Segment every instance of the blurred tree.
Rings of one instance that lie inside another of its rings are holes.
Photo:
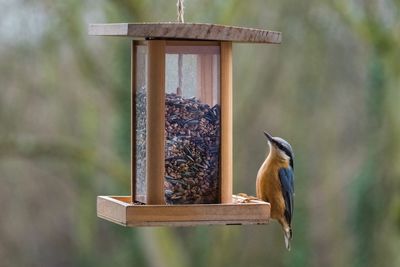
[[[366,136],[366,142],[369,149],[365,158],[365,162],[359,176],[355,181],[351,192],[354,196],[353,200],[354,205],[351,213],[353,229],[355,233],[356,251],[354,262],[358,266],[374,266],[378,264],[391,265],[395,262],[399,262],[399,257],[393,249],[393,244],[399,243],[399,235],[394,231],[396,227],[396,217],[393,217],[396,197],[400,192],[400,185],[398,179],[400,175],[399,169],[395,167],[400,157],[398,149],[392,149],[400,146],[398,117],[399,106],[391,101],[394,97],[399,99],[400,73],[400,54],[398,48],[400,44],[399,11],[400,3],[396,1],[362,1],[356,10],[352,2],[336,1],[335,8],[341,16],[349,25],[370,47],[368,78],[368,94],[366,100],[368,109],[369,125]]]

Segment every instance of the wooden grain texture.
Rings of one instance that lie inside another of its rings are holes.
[[[219,48],[220,42],[218,41],[213,41],[195,40],[166,40],[166,46],[187,46],[191,47],[194,46],[198,47],[201,46],[206,46],[210,47],[215,46],[217,47],[217,50],[215,52],[215,53],[219,53]]]
[[[119,199],[117,199],[106,197],[97,197],[97,215],[102,218],[113,222],[118,224],[125,225],[126,225],[126,210],[129,205],[130,202],[131,204],[131,196],[126,199],[128,202],[123,201]]]
[[[148,67],[147,71],[148,79],[147,104],[147,154],[147,164],[146,168],[147,172],[147,204],[165,204],[164,195],[164,182],[165,160],[164,156],[165,144],[165,138],[164,134],[165,126],[165,41],[161,40],[153,40],[148,42]]]
[[[135,41],[132,41],[131,46],[131,125],[130,129],[131,133],[131,196],[133,201],[135,200],[136,190],[136,173],[137,175],[136,164],[136,143],[137,139],[136,132],[136,93],[137,92],[136,87],[136,67],[137,69],[136,60],[136,56],[137,50]]]
[[[270,216],[270,204],[262,201],[253,200],[248,203],[216,204],[171,205],[135,205],[131,203],[131,198],[123,196],[119,197],[113,196],[99,196],[97,202],[97,211],[98,217],[126,226],[188,226],[218,224],[264,224],[268,223]],[[235,200],[238,197],[234,196]]]
[[[202,103],[206,103],[211,106],[215,105],[214,104],[213,97],[214,83],[213,85],[215,73],[214,72],[215,68],[214,67],[214,58],[212,54],[202,54],[197,56],[197,88],[198,98]]]
[[[196,23],[177,23],[172,22],[170,23],[123,23],[101,24],[89,24],[89,35],[110,36],[122,36],[143,39],[181,39],[204,40],[229,41],[234,42],[257,43],[265,43],[280,44],[282,38],[280,32],[258,29],[214,24]]]
[[[232,107],[232,42],[221,42],[220,80],[220,84],[221,118],[221,148],[220,171],[220,181],[221,203],[232,203],[232,198],[233,160],[233,133],[232,126],[233,122],[232,113],[233,112]]]

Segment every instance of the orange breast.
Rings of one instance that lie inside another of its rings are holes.
[[[287,167],[288,164],[279,160],[275,160],[272,158],[268,157],[259,170],[257,176],[256,185],[256,189],[257,197],[271,204],[271,218],[278,219],[278,220],[284,218],[285,204],[281,189],[281,185],[278,173],[279,168]]]

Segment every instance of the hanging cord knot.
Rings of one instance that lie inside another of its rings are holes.
[[[184,0],[178,0],[177,3],[177,21],[180,23],[184,23]]]

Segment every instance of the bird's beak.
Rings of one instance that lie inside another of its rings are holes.
[[[264,131],[264,134],[271,143],[273,143],[273,137],[268,133]]]

